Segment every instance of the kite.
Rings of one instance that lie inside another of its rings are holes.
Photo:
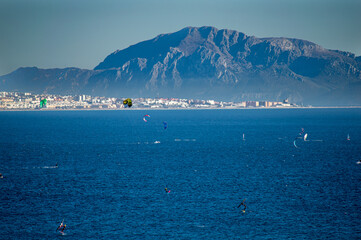
[[[47,101],[46,99],[42,99],[44,100],[40,100],[40,108],[42,108],[46,107]]]
[[[124,100],[123,103],[123,104],[125,108],[128,107],[130,107],[128,108],[132,107],[132,100],[129,98],[128,98]]]
[[[143,116],[143,121],[146,122],[147,122],[147,121],[146,117],[150,117],[148,114]]]

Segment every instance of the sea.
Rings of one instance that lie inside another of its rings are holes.
[[[361,164],[356,163],[361,160],[361,109],[324,109],[155,110],[81,111],[14,111],[0,112],[0,171],[4,177],[0,179],[0,239],[361,239]],[[67,227],[62,233],[56,229],[63,220]],[[303,136],[307,133],[308,138],[304,141]]]

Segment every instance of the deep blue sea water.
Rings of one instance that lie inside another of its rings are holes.
[[[0,112],[0,171],[5,177],[0,180],[0,239],[361,239],[361,165],[355,163],[361,159],[361,109],[257,109],[253,110],[175,110],[73,111]],[[298,149],[292,144],[303,127],[310,141],[297,140]],[[61,235],[55,231],[62,219],[67,224],[66,235]],[[243,198],[248,208],[244,214],[238,206]],[[144,114],[151,115],[147,123],[142,120]],[[168,129],[163,129],[163,121],[167,121]],[[168,194],[164,191],[165,186],[172,191]],[[349,132],[351,141],[345,140]],[[241,140],[244,132],[246,141]],[[58,162],[59,168],[52,168]]]

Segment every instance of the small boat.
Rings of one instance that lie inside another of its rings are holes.
[[[243,132],[243,139],[241,140],[245,141],[246,139],[245,138],[245,134]]]
[[[357,161],[359,162],[356,162],[356,164],[361,164],[361,160]]]

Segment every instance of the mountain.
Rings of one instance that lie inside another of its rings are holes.
[[[361,58],[347,52],[326,49],[314,43],[305,40],[285,38],[257,38],[253,36],[248,36],[240,32],[225,29],[219,30],[213,27],[188,27],[174,33],[162,34],[150,40],[141,42],[122,50],[117,50],[108,56],[92,70],[86,70],[74,68],[54,69],[21,68],[7,75],[0,77],[0,86],[2,90],[41,92],[64,94],[87,94],[120,97],[152,97],[156,96],[167,97],[177,97],[228,100],[269,100],[273,101],[282,100],[287,98],[292,102],[316,105],[361,105]]]

